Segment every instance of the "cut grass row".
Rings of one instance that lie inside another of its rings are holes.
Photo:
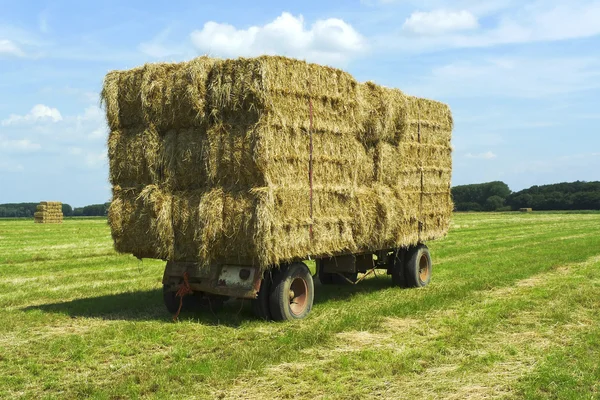
[[[456,214],[449,238],[430,244],[435,264],[432,285],[422,290],[392,289],[389,278],[380,275],[356,287],[317,288],[315,307],[307,320],[291,323],[266,323],[254,320],[247,303],[231,302],[221,313],[185,314],[180,323],[172,323],[163,308],[160,291],[163,263],[113,254],[105,220],[68,220],[60,227],[40,229],[30,221],[0,221],[0,373],[0,397],[97,398],[140,397],[250,397],[272,392],[271,398],[296,394],[320,398],[408,397],[419,394],[427,398],[504,396],[511,397],[591,397],[600,395],[588,378],[598,377],[599,339],[598,290],[600,283],[600,214]]]

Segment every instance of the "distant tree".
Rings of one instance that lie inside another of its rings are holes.
[[[480,204],[473,202],[466,202],[462,203],[455,203],[455,207],[456,211],[482,211],[482,208]]]
[[[499,181],[495,181],[484,185],[485,191],[485,195],[489,197],[494,196],[501,197],[499,198],[506,199],[511,194],[511,190],[506,183]]]
[[[101,204],[96,204],[90,205],[83,207],[82,212],[83,216],[106,216],[107,214],[108,207],[111,203],[105,203]]]
[[[504,207],[505,202],[511,193],[510,188],[504,182],[499,181],[495,181],[486,183],[456,186],[451,189],[456,211],[471,211],[494,210]],[[493,199],[488,202],[491,197]]]
[[[39,203],[7,203],[5,204],[0,204],[0,217],[9,217],[13,218],[18,217],[32,217],[35,212],[36,212],[36,208]]]
[[[508,199],[508,204],[514,209],[525,208],[529,207],[538,210],[600,210],[600,182],[589,182],[578,181],[569,183],[561,183],[549,185],[535,186],[512,194]]]
[[[73,210],[71,206],[69,204],[63,203],[62,206],[62,211],[64,216],[72,216]]]
[[[499,211],[504,205],[505,199],[497,195],[493,195],[486,199],[485,207],[486,211]]]

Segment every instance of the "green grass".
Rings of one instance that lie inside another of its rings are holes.
[[[160,289],[164,262],[115,255],[105,219],[71,219],[60,225],[39,225],[30,220],[0,220],[0,398],[227,398],[558,398],[600,398],[600,213],[458,213],[448,238],[429,243],[435,267],[431,286],[416,291],[392,288],[390,279],[382,273],[356,286],[316,287],[316,303],[308,320],[285,323],[266,323],[253,319],[248,302],[230,301],[220,313],[184,314],[176,324],[164,310]]]

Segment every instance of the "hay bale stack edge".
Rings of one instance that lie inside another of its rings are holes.
[[[111,133],[108,140],[110,175],[114,196],[109,211],[109,222],[116,250],[136,256],[179,261],[191,261],[206,265],[228,262],[266,266],[293,260],[407,246],[446,235],[453,206],[450,194],[452,116],[446,104],[405,95],[400,90],[359,82],[341,70],[282,57],[263,56],[259,58],[222,60],[204,57],[178,64],[150,64],[127,71],[113,71],[106,75],[102,96]]]
[[[62,202],[55,202],[43,201],[36,207],[36,211],[34,214],[34,223],[63,223]]]

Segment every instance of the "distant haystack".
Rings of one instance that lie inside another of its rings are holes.
[[[37,207],[37,212],[34,213],[34,219],[35,223],[63,223],[62,202],[52,202],[42,201]]]

